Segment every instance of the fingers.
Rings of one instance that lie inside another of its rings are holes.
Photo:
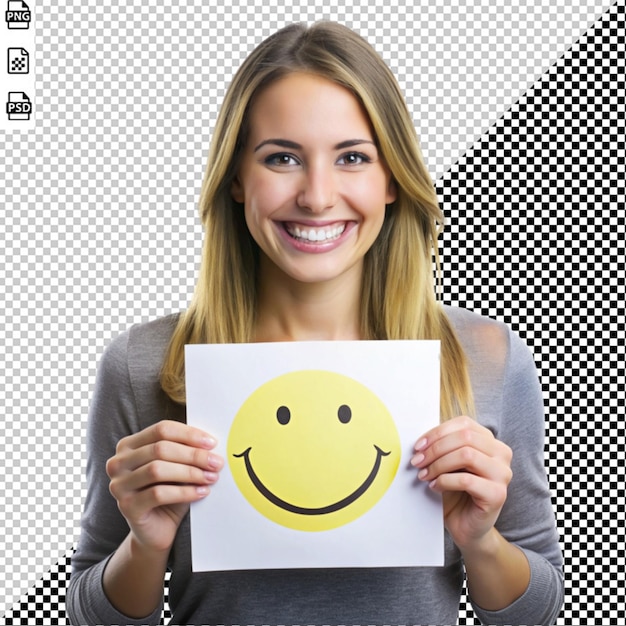
[[[511,471],[508,465],[500,459],[489,455],[476,448],[465,446],[444,454],[429,463],[427,459],[417,466],[420,470],[417,476],[422,480],[432,481],[442,476],[461,472],[483,477],[495,482],[510,483]]]
[[[124,484],[126,489],[138,491],[153,485],[172,483],[187,485],[195,485],[212,484],[218,480],[219,472],[209,469],[208,463],[204,468],[188,464],[155,459],[139,467],[134,471],[123,474]],[[111,481],[116,482],[116,476]]]
[[[475,484],[471,477],[456,476],[451,478],[447,475],[462,472],[467,473],[506,485],[510,482],[512,475],[510,468],[512,453],[509,447],[497,440],[489,430],[467,417],[460,417],[440,425],[427,433],[416,443],[416,453],[410,462],[420,470],[417,476],[422,480],[438,480],[440,489],[443,485],[438,478],[446,476],[445,484],[450,486],[450,490],[456,490],[457,486],[465,481],[470,484]]]
[[[415,453],[411,462],[418,470],[418,477],[429,484],[430,489],[443,495],[444,517],[446,527],[456,545],[462,549],[477,544],[494,526],[507,498],[507,489],[512,477],[511,465],[512,451],[508,446],[495,438],[492,432],[468,417],[459,417],[442,424],[426,433],[415,445]]]
[[[459,472],[448,474],[442,474],[428,484],[432,490],[439,493],[444,493],[454,492],[467,494],[473,501],[477,508],[486,516],[491,515],[494,510],[499,511],[506,501],[507,495],[507,485],[502,483],[467,472]]]
[[[137,449],[147,445],[163,441],[170,441],[193,447],[208,449],[214,448],[217,442],[213,437],[201,430],[176,421],[167,420],[163,420],[139,432],[124,438],[118,443],[117,451],[121,451],[127,449]]]
[[[122,491],[120,495],[116,497],[119,509],[131,526],[143,523],[153,510],[161,507],[165,512],[168,506],[187,504],[197,501],[209,493],[209,486],[176,485],[172,484],[160,484],[141,491]]]
[[[217,444],[214,439],[202,431],[177,422],[165,421],[154,425],[138,433],[122,439],[118,444],[116,454],[107,461],[106,470],[110,480],[110,490],[122,509],[129,511],[137,510],[146,505],[156,506],[192,501],[208,493],[208,486],[215,483],[223,466],[223,459],[210,450]]]
[[[439,425],[427,432],[415,445],[415,450],[420,451],[451,435],[464,436],[470,438],[476,435],[482,435],[487,437],[494,441],[496,441],[491,432],[487,429],[471,418],[466,416],[460,416]]]
[[[212,485],[216,482],[224,460],[212,450],[217,442],[209,434],[185,424],[173,421],[161,421],[141,431],[120,440],[116,448],[116,453],[107,461],[106,471],[110,479],[109,488],[138,543],[161,551],[170,549],[180,525],[189,509],[190,503],[206,497]]]
[[[122,472],[133,471],[154,461],[162,461],[193,466],[205,470],[220,470],[223,464],[221,457],[204,448],[193,447],[187,444],[169,440],[162,440],[152,441],[148,439],[130,442],[120,442],[115,456],[111,458],[107,466],[107,472],[111,478]],[[143,440],[144,444],[137,448],[132,446],[140,445]]]

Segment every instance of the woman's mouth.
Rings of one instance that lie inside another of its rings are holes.
[[[299,241],[310,243],[323,243],[332,241],[337,239],[342,235],[346,228],[346,222],[335,223],[323,226],[317,227],[290,222],[285,222],[284,227],[287,233],[293,238]]]

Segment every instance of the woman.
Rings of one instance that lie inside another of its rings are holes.
[[[87,500],[67,601],[68,612],[75,623],[159,623],[165,570],[171,568],[170,601],[175,623],[350,623],[455,623],[464,568],[475,613],[486,623],[553,624],[562,602],[562,563],[543,463],[543,404],[532,357],[517,337],[499,323],[437,304],[433,291],[431,261],[442,217],[402,95],[390,71],[367,43],[348,29],[331,23],[286,27],[262,43],[242,65],[229,89],[216,127],[200,200],[201,214],[206,233],[200,276],[192,304],[186,313],[133,328],[112,343],[102,360],[90,415]],[[414,464],[418,478],[443,495],[447,538],[445,567],[191,573],[188,513],[190,503],[209,495],[225,461],[214,453],[212,436],[185,425],[183,348],[186,343],[309,340],[314,339],[440,339],[442,347],[441,425],[416,438]]]

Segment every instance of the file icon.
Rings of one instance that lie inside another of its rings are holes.
[[[31,14],[30,9],[24,0],[9,0],[6,13],[5,14],[5,18],[9,29],[28,29],[31,21]]]
[[[29,74],[29,54],[26,49],[19,47],[8,48],[7,57],[7,68],[9,74]]]
[[[6,104],[6,110],[9,120],[29,120],[32,112],[32,104],[27,94],[23,92],[9,92],[8,97],[8,101]]]

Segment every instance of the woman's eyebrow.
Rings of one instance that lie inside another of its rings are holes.
[[[258,151],[262,147],[265,145],[270,144],[285,148],[294,149],[301,149],[302,147],[301,145],[295,142],[289,140],[283,139],[273,138],[275,139],[268,139],[263,141],[254,148],[254,152]]]
[[[285,148],[297,150],[302,149],[302,145],[290,140],[274,138],[261,141],[254,149],[254,153],[262,147],[269,144]],[[337,144],[332,148],[335,150],[339,150],[363,144],[370,144],[375,146],[375,144],[372,140],[366,139],[352,139],[343,141]]]
[[[367,144],[376,145],[373,140],[365,139],[352,139],[341,142],[333,147],[336,150],[338,150],[363,144]]]

